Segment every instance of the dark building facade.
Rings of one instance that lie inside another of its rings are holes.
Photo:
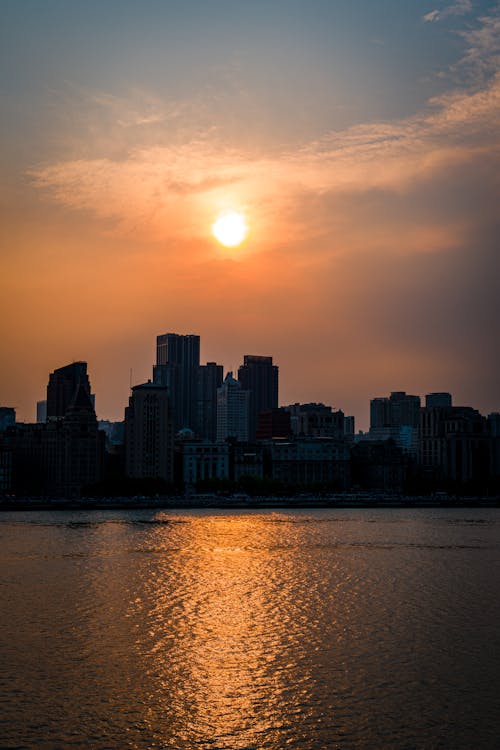
[[[99,431],[96,416],[90,396],[84,384],[79,384],[73,398],[66,408],[65,417],[52,419],[46,423],[26,424],[19,424],[8,430],[4,442],[4,448],[8,448],[12,454],[11,475],[11,489],[17,494],[50,495],[69,498],[80,496],[86,487],[99,482],[102,477],[104,450],[104,433]]]
[[[418,448],[418,432],[421,402],[419,396],[406,394],[406,392],[395,391],[391,393],[390,397],[378,398],[370,400],[370,430],[368,435],[369,439],[378,441],[391,439],[401,448],[412,455],[416,456]]]
[[[249,428],[248,432],[250,441],[255,440],[256,435],[258,415],[262,412],[278,408],[278,390],[279,368],[273,364],[272,356],[245,355],[243,364],[238,371],[238,380],[241,384],[243,389],[250,392],[249,413]]]
[[[266,411],[263,411],[258,415],[256,440],[269,440],[273,438],[290,438],[292,432],[290,412],[283,408],[279,408]]]
[[[429,407],[421,409],[419,435],[419,463],[427,479],[461,485],[476,483],[483,483],[491,473],[491,436],[487,420],[476,410],[470,407]]]
[[[167,387],[149,382],[134,387],[125,411],[125,467],[127,476],[136,479],[161,479],[172,484],[174,477],[174,446],[172,417],[170,407],[169,391]]]
[[[306,403],[304,404],[296,403],[283,408],[290,413],[292,432],[297,437],[326,437],[338,439],[343,439],[344,433],[344,413],[339,410],[333,410],[331,406],[324,405],[323,403]]]
[[[198,381],[200,362],[200,337],[194,334],[184,335],[172,333],[157,336],[157,362],[153,369],[153,377],[154,383],[169,389],[170,402],[174,428],[174,433],[186,427],[197,433],[198,423]]]
[[[90,397],[91,393],[90,384],[87,372],[87,362],[77,361],[55,370],[50,374],[47,389],[47,397],[46,416],[47,420],[64,417],[67,409],[74,397],[78,387],[80,385],[84,388]]]
[[[198,372],[197,405],[197,432],[202,439],[212,441],[216,441],[217,431],[217,389],[221,387],[223,380],[223,366],[213,362],[209,362],[205,365],[200,365]]]

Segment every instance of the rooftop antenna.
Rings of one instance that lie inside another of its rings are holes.
[[[132,389],[132,368],[130,368],[129,381],[130,392]]]

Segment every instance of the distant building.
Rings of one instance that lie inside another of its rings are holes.
[[[381,441],[392,439],[398,447],[416,456],[418,448],[418,430],[420,415],[420,397],[397,391],[391,393],[391,397],[377,398],[370,400],[370,428],[368,436],[369,440]]]
[[[123,445],[125,437],[125,425],[124,421],[118,421],[100,420],[98,423],[99,429],[105,433],[106,439],[106,448],[113,446]]]
[[[247,443],[248,444],[236,443],[231,446],[231,478],[238,483],[242,477],[251,477],[255,479],[262,479],[264,475],[264,450],[262,445]]]
[[[344,437],[351,442],[354,441],[355,435],[355,416],[344,416]]]
[[[338,439],[342,439],[344,435],[344,414],[341,410],[334,411],[331,406],[327,406],[322,403],[310,403],[302,404],[296,403],[283,408],[290,413],[292,432],[297,437],[326,437]]]
[[[78,361],[57,369],[50,374],[47,389],[47,397],[46,416],[47,420],[64,417],[67,409],[74,397],[79,386],[81,386],[91,398],[91,393],[90,384],[87,372],[87,362]]]
[[[37,401],[36,406],[36,419],[37,423],[45,423],[47,420],[47,400],[40,400],[42,401]]]
[[[104,446],[104,433],[99,431],[93,405],[89,394],[83,384],[79,383],[72,399],[66,409],[64,417],[51,419],[48,423],[19,424],[9,430],[5,437],[4,448],[10,449],[12,456],[12,489],[18,494],[42,494],[68,498],[80,496],[86,487],[99,482],[102,477]]]
[[[437,392],[435,393],[431,393],[426,395],[425,400],[425,408],[448,408],[452,406],[452,398],[451,394],[444,392]]]
[[[222,443],[200,440],[183,440],[178,443],[175,450],[180,458],[180,472],[182,481],[185,486],[194,486],[199,482],[218,479],[228,479],[230,474],[230,443]]]
[[[499,482],[500,478],[500,413],[495,412],[488,415],[487,419],[487,423],[490,440],[490,457],[491,475],[497,480],[497,486],[500,490]]]
[[[258,416],[256,440],[268,440],[274,438],[290,438],[292,431],[290,413],[283,408],[279,408],[261,412]]]
[[[402,449],[391,439],[378,441],[372,439],[358,441],[353,447],[351,459],[352,465],[352,484],[367,490],[396,491],[402,491],[404,487],[408,465],[408,457]]]
[[[238,378],[243,390],[249,391],[249,421],[248,434],[251,441],[255,440],[258,416],[262,412],[278,408],[278,385],[279,367],[273,364],[272,356],[245,355],[243,364],[238,371]]]
[[[473,482],[481,482],[490,474],[490,437],[487,420],[476,410],[470,407],[426,407],[421,410],[419,434],[419,464],[429,479],[446,481],[461,484]]]
[[[0,432],[7,430],[7,428],[15,425],[16,421],[16,410],[12,407],[0,407]]]
[[[197,433],[198,380],[200,361],[200,337],[194,334],[184,335],[172,333],[157,336],[157,362],[153,369],[153,380],[156,385],[167,387],[169,392],[174,431],[177,432],[183,428],[188,428]]]
[[[215,441],[217,436],[217,389],[222,386],[223,378],[223,366],[213,362],[209,362],[199,367],[198,372],[197,405],[198,410],[197,415],[197,433],[203,439],[211,441]]]
[[[241,383],[234,379],[232,372],[228,372],[222,385],[217,391],[217,441],[223,441],[230,439],[248,443],[249,407],[250,393],[242,387]]]
[[[350,452],[348,447],[344,442],[328,438],[303,438],[290,441],[273,441],[268,447],[270,454],[272,470],[272,478],[285,484],[307,486],[313,484],[331,485],[333,489],[344,490],[350,486]]]
[[[154,383],[149,382],[134,387],[125,411],[125,464],[127,476],[140,479],[162,479],[169,483],[173,483],[173,452],[174,444],[172,418],[168,388]]]

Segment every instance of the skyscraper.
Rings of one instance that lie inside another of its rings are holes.
[[[245,442],[249,441],[248,428],[249,391],[243,389],[241,383],[233,378],[233,372],[228,372],[222,385],[217,392],[217,440],[222,441],[233,438],[241,442]]]
[[[198,374],[198,411],[197,415],[198,427],[197,432],[201,438],[212,441],[216,441],[217,407],[217,389],[222,385],[223,379],[223,366],[219,365],[214,362],[210,362],[199,367]]]
[[[168,388],[175,433],[185,427],[197,432],[197,404],[198,372],[200,364],[200,337],[196,335],[183,335],[172,333],[157,336],[157,362],[153,369],[153,377],[154,383]]]
[[[75,395],[79,385],[82,385],[93,402],[87,370],[87,363],[82,361],[78,361],[57,369],[49,375],[49,381],[47,387],[47,401],[46,414],[47,420],[64,417],[69,406]]]
[[[249,415],[249,440],[255,440],[258,415],[262,412],[278,408],[278,366],[274,365],[271,356],[244,355],[244,364],[238,369],[238,379],[244,390],[250,391]]]
[[[173,437],[168,388],[154,383],[149,382],[132,388],[132,394],[129,400],[129,405],[125,410],[125,434],[126,472],[129,477],[136,478],[160,478],[169,482],[173,482]]]

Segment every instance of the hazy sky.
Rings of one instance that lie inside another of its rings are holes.
[[[99,418],[123,419],[131,370],[134,384],[150,377],[157,333],[200,333],[203,361],[214,360],[236,370],[245,354],[272,354],[280,368],[280,402],[319,400],[356,415],[359,427],[367,427],[369,399],[398,389],[417,394],[448,389],[458,404],[470,404],[485,413],[500,409],[499,366],[499,223],[500,3],[492,1],[352,0],[4,0],[0,3],[1,187],[1,333],[0,404],[16,406],[19,419],[34,420],[36,400],[44,398],[49,371],[77,359],[87,360]],[[242,211],[251,231],[239,249],[222,249],[209,230],[220,211]]]

